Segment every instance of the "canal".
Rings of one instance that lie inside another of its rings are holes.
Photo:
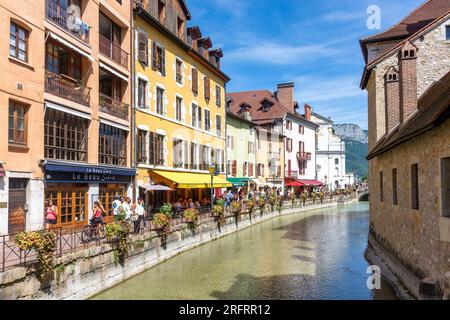
[[[374,292],[366,287],[368,263],[364,257],[367,241],[369,222],[368,203],[359,203],[347,206],[315,211],[315,215],[302,219],[297,214],[276,218],[186,252],[167,261],[96,296],[94,299],[196,299],[348,299],[352,300],[395,299],[395,293],[386,283],[382,282],[382,289]]]

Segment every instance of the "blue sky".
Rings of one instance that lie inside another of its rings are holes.
[[[368,17],[367,8],[371,5],[378,5],[381,10],[381,29],[387,28],[401,19],[424,1],[422,0],[290,0],[283,1],[269,0],[187,0],[193,18],[189,25],[199,25],[204,35],[209,35],[212,39],[214,47],[220,47],[224,50],[223,69],[232,79],[227,88],[228,92],[261,89],[275,90],[277,83],[296,81],[296,99],[302,106],[306,102],[310,103],[316,112],[331,118],[337,123],[355,123],[367,130],[367,102],[366,93],[358,88],[364,64],[358,40],[362,37],[381,31],[369,30],[366,23]]]

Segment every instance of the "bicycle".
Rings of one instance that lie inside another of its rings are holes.
[[[90,224],[91,225],[85,226],[85,227],[81,234],[81,241],[84,243],[88,243],[95,240],[100,240],[105,239],[106,235],[105,226],[103,222],[101,223],[95,224],[91,219]]]

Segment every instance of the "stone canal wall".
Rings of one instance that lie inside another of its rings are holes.
[[[164,261],[185,251],[267,220],[284,215],[295,214],[305,217],[314,215],[317,209],[337,206],[336,202],[291,209],[287,206],[280,212],[265,212],[262,216],[257,212],[251,215],[243,215],[237,223],[234,217],[227,218],[227,222],[219,230],[215,221],[211,219],[203,222],[193,231],[185,225],[180,226],[167,237],[166,244],[162,245],[160,237],[154,232],[132,237],[129,255],[122,264],[118,260],[116,251],[110,244],[106,244],[63,256],[55,260],[56,266],[44,280],[38,280],[31,268],[17,267],[0,273],[0,300],[10,299],[86,299],[126,280]]]

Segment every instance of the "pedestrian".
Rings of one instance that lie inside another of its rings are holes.
[[[126,199],[125,197],[123,204],[122,202],[122,207],[125,214],[125,220],[130,221],[131,219],[131,208],[130,206],[131,200],[128,196]]]
[[[145,216],[145,210],[143,198],[139,197],[135,206],[134,212],[137,218],[134,222],[134,231],[136,234],[140,232],[140,230],[141,222],[144,220]]]
[[[54,203],[52,199],[48,200],[46,208],[46,228],[47,230],[53,228],[51,227],[57,224],[58,209],[56,205]]]
[[[119,208],[122,204],[121,199],[119,196],[116,196],[112,204],[112,209],[114,218],[117,223],[118,219]]]
[[[106,212],[104,208],[100,202],[99,201],[95,201],[94,203],[93,212],[93,217],[91,221],[92,225],[96,228],[96,231],[98,229],[98,225],[103,223],[103,222],[102,218],[104,213]]]

